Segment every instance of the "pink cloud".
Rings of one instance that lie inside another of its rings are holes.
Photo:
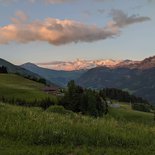
[[[120,32],[121,28],[132,24],[146,21],[151,19],[147,17],[127,16],[124,12],[118,10],[114,10],[112,13],[113,17],[113,20],[107,23],[105,27],[99,27],[95,25],[89,25],[79,22],[71,20],[65,19],[67,20],[63,20],[51,18],[47,18],[43,21],[39,20],[35,20],[31,22],[27,21],[28,17],[23,12],[19,11],[16,14],[17,18],[12,18],[12,23],[8,25],[1,27],[0,28],[0,44],[7,44],[13,41],[16,42],[23,43],[27,43],[35,41],[44,41],[54,45],[60,45],[75,42],[73,43],[84,42],[92,42],[100,40],[103,40],[117,36]]]

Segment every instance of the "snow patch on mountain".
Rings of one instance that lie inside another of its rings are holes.
[[[41,67],[57,70],[64,70],[68,71],[77,70],[85,70],[93,68],[100,66],[111,67],[113,67],[117,65],[123,61],[119,60],[106,59],[98,60],[84,60],[78,59],[74,61],[57,61],[46,63],[38,63],[37,65]]]
[[[86,70],[91,69],[97,67],[102,67],[115,68],[119,68],[142,69],[146,69],[150,68],[155,67],[155,56],[144,59],[145,60],[140,61],[126,60],[118,60],[108,59],[90,60],[85,60],[77,59],[74,61],[58,61],[43,63],[38,63],[37,65],[44,68],[47,68],[55,70],[63,70],[67,71],[80,70]]]

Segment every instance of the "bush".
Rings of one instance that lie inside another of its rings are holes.
[[[52,105],[54,106],[51,106],[45,111],[53,113],[65,114],[74,115],[74,113],[72,111],[68,110],[67,110],[62,106],[56,105]]]
[[[151,108],[151,106],[147,104],[141,103],[133,103],[132,105],[132,109],[135,110],[146,112],[150,112]]]

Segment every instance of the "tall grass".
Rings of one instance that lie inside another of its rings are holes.
[[[13,154],[35,154],[39,155],[46,154],[67,154],[71,155],[78,154],[111,155],[127,155],[131,154],[136,155],[144,154],[155,155],[155,127],[153,122],[149,122],[151,117],[147,117],[148,123],[142,121],[138,122],[135,121],[128,120],[127,117],[123,118],[123,114],[118,118],[120,119],[114,117],[113,113],[103,118],[96,119],[89,117],[76,114],[75,115],[65,114],[63,115],[55,113],[47,112],[39,108],[29,108],[0,104],[0,154],[6,154],[10,152]],[[146,117],[142,113],[137,114]],[[132,115],[132,113],[128,113],[128,116]]]

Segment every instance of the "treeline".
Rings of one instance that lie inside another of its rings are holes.
[[[86,115],[90,115],[96,117],[100,117],[108,113],[108,106],[106,100],[97,92],[93,90],[89,89],[84,89],[81,87],[77,85],[76,85],[74,81],[70,81],[68,84],[67,90],[65,92],[64,98],[63,96],[60,102],[60,105],[64,106],[66,109],[71,110],[74,112],[82,113],[82,114]]]
[[[0,73],[8,73],[7,68],[4,66],[0,66]]]
[[[122,102],[126,102],[130,103],[128,102],[135,103],[144,103],[148,104],[148,101],[143,99],[144,98],[138,97],[137,97],[128,93],[127,91],[123,91],[119,89],[113,88],[107,88],[100,90],[100,94],[102,97],[109,98],[113,100],[116,100]]]
[[[47,79],[34,77],[33,76],[27,75],[28,76],[23,76],[23,77],[33,81],[38,82],[43,84],[48,85],[47,81],[45,80]]]
[[[149,112],[152,107],[151,106],[148,101],[140,97],[137,97],[128,93],[128,92],[120,90],[121,89],[111,88],[106,88],[101,90],[99,91],[101,92],[99,92],[102,97],[111,99],[112,100],[116,100],[120,102],[126,102],[131,104],[132,105],[132,109],[135,110],[143,111],[145,112]]]
[[[29,75],[23,75],[19,73],[15,73],[15,74],[23,77],[30,80],[41,83],[47,85],[48,85],[48,81],[47,83],[46,79],[40,77],[36,77]]]

